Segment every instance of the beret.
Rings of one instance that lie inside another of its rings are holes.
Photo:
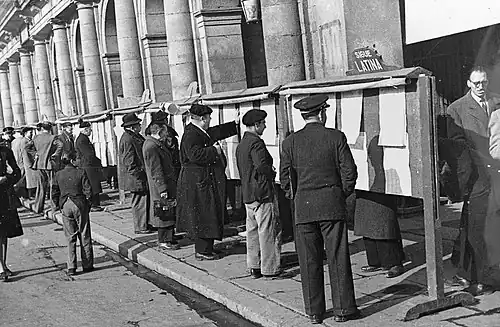
[[[309,113],[321,110],[321,109],[329,107],[330,106],[326,103],[328,99],[329,99],[327,95],[321,94],[317,94],[319,95],[313,95],[302,99],[294,104],[295,108],[300,110],[302,114],[303,113]]]
[[[9,126],[7,128],[6,126],[3,130],[4,133],[9,132],[14,132],[14,128]]]
[[[203,116],[207,114],[211,114],[213,111],[211,108],[205,105],[197,104],[193,104],[189,110],[190,113],[194,115],[201,116]]]
[[[68,127],[72,126],[72,123],[70,122],[65,122],[60,125],[63,127]]]
[[[260,121],[264,120],[267,116],[267,115],[266,111],[258,109],[252,109],[247,112],[247,114],[246,112],[242,118],[242,123],[247,126],[251,126]]]

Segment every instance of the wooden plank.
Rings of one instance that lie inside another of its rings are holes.
[[[421,76],[418,80],[417,91],[419,96],[421,119],[421,134],[422,157],[427,159],[423,160],[422,173],[423,194],[424,206],[425,245],[426,251],[427,281],[428,293],[431,298],[436,299],[440,299],[444,298],[444,291],[442,250],[441,221],[439,215],[439,193],[437,173],[437,133],[436,122],[433,104],[432,82],[434,81],[432,77]]]
[[[368,89],[363,91],[363,126],[366,137],[366,149],[368,153],[368,164],[369,190],[371,191],[383,193],[385,192],[385,173],[383,165],[383,148],[378,145],[378,137],[380,132],[379,115],[379,89]]]
[[[412,83],[406,86],[406,107],[407,121],[408,143],[410,159],[409,161],[410,165],[411,183],[412,181],[412,196],[421,198],[423,197],[422,174],[422,162],[423,162],[421,138],[421,129],[422,123],[421,119],[420,96],[417,87],[417,80],[412,80]]]

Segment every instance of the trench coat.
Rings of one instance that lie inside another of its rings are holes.
[[[150,207],[150,212],[154,213],[154,201],[160,201],[162,192],[168,194],[168,199],[176,199],[177,195],[177,178],[173,162],[173,158],[171,153],[162,141],[156,139],[150,136],[147,136],[142,147],[142,152],[144,159],[144,166],[150,191]],[[152,214],[150,218],[150,223],[155,227],[169,227],[175,225],[175,216],[165,217],[162,219],[157,216]]]
[[[209,128],[206,133],[193,124],[188,124],[181,139],[180,150],[181,169],[178,181],[177,194],[177,232],[186,232],[189,238],[209,238],[221,240],[223,235],[224,218],[226,214],[226,188],[225,159],[218,155],[217,150],[213,146],[215,142],[237,134],[237,126],[234,121]]]
[[[82,133],[80,133],[75,142],[75,150],[76,150],[78,166],[83,169],[84,169],[90,181],[92,189],[93,196],[102,192],[101,181],[103,179],[102,174],[102,169],[101,160],[96,156],[95,149],[88,136]]]
[[[143,147],[145,140],[143,136],[126,129],[120,139],[119,146],[119,176],[118,174],[120,188],[125,191],[138,192],[146,192],[148,188],[147,183],[148,183],[144,166]]]
[[[16,184],[21,177],[21,171],[16,162],[12,151],[6,146],[0,144],[0,176],[5,176],[8,180],[0,185],[0,235],[10,238],[23,235],[22,227],[17,210],[17,199],[15,195],[13,186]],[[12,171],[12,173],[8,173],[8,166]]]

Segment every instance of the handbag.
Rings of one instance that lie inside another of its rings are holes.
[[[177,203],[176,199],[160,198],[160,200],[154,200],[153,209],[153,215],[163,221],[175,221],[176,213],[176,207]]]

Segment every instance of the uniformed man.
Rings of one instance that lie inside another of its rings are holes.
[[[324,95],[316,95],[302,99],[293,106],[299,110],[306,124],[304,128],[289,136],[283,141],[280,164],[280,182],[288,198],[293,198],[295,207],[296,245],[298,253],[305,310],[312,323],[318,324],[322,322],[326,307],[325,300],[323,261],[323,251],[325,247],[329,269],[334,318],[337,323],[356,318],[359,314],[355,300],[354,289],[348,245],[346,217],[346,198],[354,192],[357,175],[357,169],[345,136],[341,131],[325,127],[328,96]]]

